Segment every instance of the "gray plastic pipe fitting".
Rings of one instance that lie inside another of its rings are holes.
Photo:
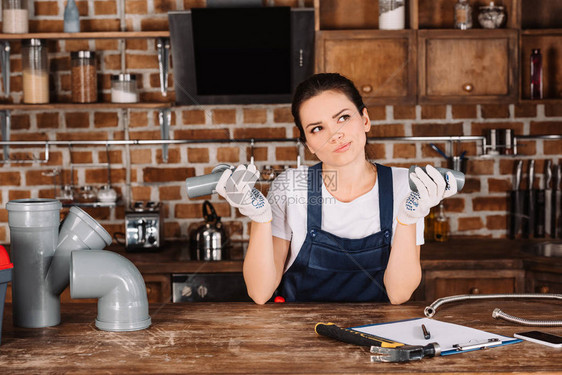
[[[6,205],[10,230],[12,260],[14,265],[12,287],[13,297],[13,321],[16,326],[31,328],[54,326],[60,323],[60,294],[69,283],[70,257],[71,251],[103,248],[111,243],[111,236],[97,222],[81,209],[76,207],[71,208],[59,231],[61,202],[57,200],[49,199],[24,199],[9,201]]]
[[[465,182],[465,176],[462,172],[450,169],[445,168],[435,167],[436,170],[445,178],[447,172],[451,172],[456,180],[457,184],[457,191],[460,192],[464,186]],[[409,178],[409,184],[410,188],[413,192],[417,192],[417,188],[413,181]],[[415,169],[418,165],[412,165],[409,169],[408,177],[411,173],[415,173]],[[425,167],[420,167],[421,169],[425,171]]]
[[[71,252],[70,271],[70,293],[72,298],[98,298],[98,313],[95,323],[97,328],[107,331],[133,331],[148,328],[151,324],[151,319],[148,313],[148,302],[145,284],[141,274],[132,262],[126,258],[114,252],[102,250],[92,250],[88,251],[75,251]]]
[[[225,170],[230,169],[234,169],[234,167],[230,165],[226,164],[219,164],[213,169],[211,173],[206,175],[198,176],[191,177],[186,179],[186,184],[187,194],[189,198],[196,198],[202,196],[209,195],[215,192],[216,186],[220,178]]]

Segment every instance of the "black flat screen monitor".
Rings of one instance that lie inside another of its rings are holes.
[[[309,8],[292,10],[288,7],[262,7],[258,8],[194,8],[186,12],[173,12],[169,13],[174,70],[176,98],[177,103],[186,105],[209,104],[280,103],[290,102],[292,92],[298,83],[313,73],[313,42],[314,38],[313,21],[313,13]]]

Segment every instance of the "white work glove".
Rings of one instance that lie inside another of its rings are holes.
[[[254,184],[259,179],[260,173],[253,164],[247,166],[243,165],[238,166],[234,172],[230,169],[224,171],[217,184],[216,189],[217,193],[226,199],[231,206],[239,209],[240,213],[248,217],[255,222],[265,223],[272,220],[272,213],[270,204],[260,191],[254,188]]]
[[[418,192],[411,192],[409,196],[401,203],[397,217],[398,222],[404,224],[414,224],[429,214],[431,208],[437,205],[443,199],[451,196],[457,193],[457,184],[456,180],[451,172],[447,172],[445,178],[431,165],[426,165],[426,173],[419,167],[415,167],[415,173],[410,173],[410,178],[417,187]]]

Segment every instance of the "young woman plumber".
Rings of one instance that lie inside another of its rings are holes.
[[[424,170],[417,168],[410,176],[419,192],[412,192],[409,187],[408,169],[389,167],[369,162],[365,153],[366,135],[371,126],[368,112],[359,93],[351,81],[336,73],[314,74],[298,86],[293,99],[292,113],[302,141],[321,162],[311,167],[303,166],[285,171],[272,182],[267,199],[254,186],[260,174],[253,165],[241,165],[233,171],[228,170],[223,173],[215,190],[231,204],[252,220],[250,239],[243,267],[243,272],[249,295],[258,305],[267,302],[279,287],[279,294],[287,301],[388,301],[396,305],[408,301],[421,280],[420,247],[423,242],[423,219],[442,199],[457,193],[456,181],[450,172],[444,179],[436,169],[429,165]]]

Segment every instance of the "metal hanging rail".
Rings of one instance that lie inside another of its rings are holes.
[[[44,159],[32,158],[34,159],[18,159],[14,160],[10,159],[0,160],[0,164],[5,163],[46,163],[49,159],[49,148],[52,146],[64,147],[81,146],[103,146],[107,147],[112,145],[119,146],[141,146],[162,145],[166,146],[164,151],[166,151],[168,145],[191,144],[230,143],[248,143],[252,145],[256,143],[286,142],[299,143],[299,138],[244,138],[240,139],[205,139],[175,140],[169,139],[147,140],[98,140],[86,141],[82,140],[70,141],[58,141],[54,140],[40,141],[0,141],[0,145],[5,147],[12,146],[21,146],[36,147],[40,146],[45,148],[45,155]],[[482,149],[485,150],[485,137],[481,136],[437,136],[407,137],[367,137],[368,141],[393,141],[397,142],[436,141],[456,142],[473,141],[482,141]],[[161,134],[166,137],[166,131]]]
[[[45,148],[45,159],[0,160],[0,163],[24,163],[35,162],[44,163],[49,160],[49,148],[52,146],[64,147],[81,146],[103,146],[107,147],[112,145],[133,146],[169,145],[192,144],[231,143],[246,143],[253,145],[257,143],[288,142],[299,143],[299,138],[244,138],[240,139],[201,139],[179,140],[168,139],[146,140],[98,140],[86,141],[82,140],[70,141],[0,141],[0,146],[21,146],[36,147],[40,146]],[[482,143],[481,150],[483,155],[487,153],[486,136],[405,136],[403,137],[368,137],[367,141],[422,142],[434,141],[453,142],[464,142],[477,141]],[[530,140],[534,139],[547,140],[558,140],[562,139],[562,135],[529,135],[514,137],[514,156],[517,156],[517,140]]]

